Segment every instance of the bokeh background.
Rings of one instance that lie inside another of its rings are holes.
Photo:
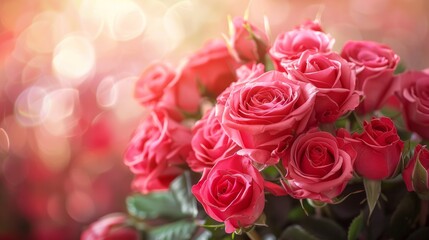
[[[110,212],[124,211],[124,199],[130,192],[131,175],[122,163],[122,155],[132,131],[145,114],[145,110],[133,98],[134,83],[146,65],[153,61],[166,61],[176,64],[183,58],[200,48],[207,39],[221,37],[221,33],[227,33],[227,16],[243,15],[248,5],[251,23],[263,28],[265,15],[269,21],[272,41],[279,32],[286,31],[308,19],[320,18],[324,29],[336,39],[335,50],[340,50],[345,41],[366,39],[386,43],[400,55],[402,63],[409,69],[423,69],[429,66],[429,1],[423,0],[252,0],[250,6],[247,0],[12,0],[0,0],[0,239],[78,239],[83,228],[93,221]]]

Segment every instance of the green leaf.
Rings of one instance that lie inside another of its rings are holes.
[[[368,222],[374,209],[378,201],[381,191],[381,181],[372,180],[368,179],[363,179],[366,195],[367,202],[368,202],[369,209]]]
[[[175,179],[172,183],[169,191],[161,192],[156,192],[144,195],[140,194],[131,195],[126,199],[126,204],[129,214],[139,219],[154,219],[159,218],[178,219],[188,217],[195,217],[197,213],[197,207],[196,202],[191,192],[189,174],[184,174]]]
[[[404,196],[394,211],[390,220],[389,227],[389,235],[395,239],[403,239],[409,234],[411,229],[412,229],[416,219],[419,213],[419,200],[416,195],[412,193],[408,193],[408,194]]]
[[[193,221],[185,220],[186,219],[178,221],[172,223],[163,225],[160,227],[156,228],[153,230],[149,231],[148,236],[149,240],[168,240],[187,239],[191,239],[192,236],[197,226],[196,225]]]
[[[348,240],[353,240],[358,238],[364,227],[363,213],[361,212],[358,216],[353,219],[349,227],[347,237]]]
[[[428,178],[428,174],[427,171],[421,163],[419,159],[419,157],[417,157],[415,166],[414,167],[412,175],[412,183],[414,191],[419,195],[421,199],[429,200]]]
[[[294,240],[298,239],[303,240],[318,240],[318,238],[314,236],[304,229],[302,226],[298,225],[292,225],[285,229],[285,230],[280,237],[279,240]]]
[[[189,172],[185,172],[185,173],[177,178],[171,183],[170,187],[170,191],[172,194],[174,198],[179,205],[182,213],[193,217],[196,217],[197,213],[198,213],[196,200],[191,191],[191,181]]]

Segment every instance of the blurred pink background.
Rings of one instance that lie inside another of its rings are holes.
[[[131,175],[122,163],[122,155],[128,140],[139,120],[145,115],[145,111],[133,98],[134,83],[145,66],[152,61],[162,60],[177,64],[181,59],[202,46],[207,39],[221,37],[221,33],[227,33],[227,16],[243,15],[250,1],[238,0],[64,0],[1,0],[0,8],[0,239],[77,239],[85,226],[107,213],[125,211],[124,202],[126,195],[130,193]],[[253,0],[250,6],[250,21],[262,29],[265,15],[269,21],[271,30],[271,41],[280,32],[289,30],[305,20],[319,17],[325,30],[336,39],[334,50],[340,50],[346,40],[371,40],[386,43],[394,49],[407,69],[421,69],[429,67],[429,2],[424,0],[352,0],[344,1],[288,0]]]

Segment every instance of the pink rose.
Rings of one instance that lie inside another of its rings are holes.
[[[341,139],[337,139],[329,133],[315,130],[300,135],[293,143],[283,163],[288,173],[286,177],[288,181],[284,186],[290,195],[295,198],[302,199],[308,198],[319,201],[333,203],[332,199],[340,195],[353,175],[353,163],[356,157],[356,152],[350,144],[346,144]]]
[[[229,40],[228,43],[230,46],[231,53],[237,61],[242,62],[262,62],[268,50],[269,46],[268,38],[266,34],[256,27],[245,20],[241,17],[235,17],[231,24],[233,29],[230,29],[232,35]]]
[[[235,155],[216,163],[213,168],[204,170],[203,175],[199,182],[192,187],[192,192],[204,208],[206,213],[212,218],[217,221],[225,223],[225,231],[230,234],[237,229],[249,227],[259,218],[263,211],[265,202],[264,189],[264,182],[263,178],[257,169],[252,164],[249,158],[241,156]]]
[[[224,96],[223,101],[218,101],[216,108],[216,115],[227,134],[234,141],[243,149],[239,153],[249,156],[255,161],[261,164],[276,164],[293,136],[302,132],[306,129],[310,117],[313,111],[316,89],[313,85],[289,79],[283,73],[275,71],[269,71],[255,78],[232,85],[228,90],[228,96]]]
[[[346,141],[350,142],[358,154],[354,166],[355,171],[364,178],[375,180],[382,180],[392,177],[397,167],[400,160],[402,151],[404,144],[400,139],[397,133],[397,131],[392,120],[386,117],[374,118],[369,122],[364,121],[364,131],[361,133],[354,133],[351,135],[343,129],[339,129],[338,136],[343,137]]]
[[[294,29],[294,30],[280,34],[276,39],[271,48],[269,52],[272,59],[277,70],[281,71],[283,69],[280,64],[282,60],[293,60],[298,59],[303,52],[307,50],[310,50],[314,52],[330,52],[334,41],[330,36],[322,32],[309,29]]]
[[[419,144],[415,147],[414,153],[411,159],[405,168],[402,173],[403,179],[406,185],[408,191],[415,191],[423,199],[429,199],[429,180],[428,176],[429,166],[429,151],[426,147]],[[427,178],[421,178],[425,176]]]
[[[299,25],[294,28],[297,29],[307,29],[315,31],[324,32],[319,21],[315,20],[306,20],[306,21]]]
[[[143,193],[147,193],[153,190],[162,190],[166,189],[164,185],[159,189],[154,188],[154,186],[160,186],[158,179],[163,177],[166,174],[171,175],[172,170],[170,169],[184,163],[187,156],[189,154],[192,135],[190,130],[179,123],[177,118],[171,118],[174,116],[168,115],[164,110],[155,109],[151,114],[136,130],[129,144],[124,156],[124,163],[129,167],[132,172],[138,176],[138,183],[133,184],[140,187],[136,189]],[[144,184],[142,184],[142,177],[144,180]]]
[[[119,239],[128,240],[138,240],[138,234],[136,230],[128,227],[126,227],[126,223],[127,217],[125,214],[110,214],[105,216],[97,221],[93,223],[83,232],[81,236],[81,240],[121,240]]]
[[[359,113],[364,114],[369,113],[382,107],[384,104],[397,88],[397,84],[393,76],[395,69],[400,59],[399,56],[394,53],[392,49],[385,45],[376,42],[366,41],[350,41],[345,44],[341,53],[341,56],[355,65],[357,80],[356,90],[363,91],[364,96],[364,100],[357,109]]]
[[[201,120],[196,123],[193,129],[193,135],[191,144],[192,146],[192,150],[187,160],[188,165],[193,171],[202,172],[206,168],[210,168],[218,161],[233,155],[240,149],[226,134],[215,115],[214,109],[210,109]]]
[[[355,73],[347,61],[346,61],[337,54],[333,52],[329,53],[317,53],[309,51],[305,51],[298,60],[290,62],[283,62],[282,65],[290,78],[300,81],[310,83],[317,87],[318,92],[315,103],[315,113],[317,121],[324,123],[330,123],[335,121],[339,117],[358,106],[359,102],[359,96],[355,89]]]
[[[153,106],[160,102],[166,93],[169,84],[171,84],[176,74],[174,69],[170,66],[166,64],[162,63],[155,63],[150,65],[145,69],[136,83],[134,95],[135,94],[136,99],[143,105],[146,106]]]
[[[402,104],[403,111],[403,115],[407,128],[412,131],[415,132],[423,138],[428,140],[429,138],[429,69],[421,71],[409,71],[402,74],[398,76],[399,81],[401,85],[397,92],[397,96]]]
[[[215,96],[217,96],[227,87],[236,80],[235,70],[239,67],[239,65],[230,54],[224,41],[217,39],[209,42],[199,51],[190,57],[186,67],[192,76],[193,79],[203,85],[209,92]]]

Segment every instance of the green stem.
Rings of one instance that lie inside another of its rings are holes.
[[[254,228],[250,229],[252,230],[246,232],[247,236],[252,240],[261,240],[261,238],[257,232],[256,232]]]

